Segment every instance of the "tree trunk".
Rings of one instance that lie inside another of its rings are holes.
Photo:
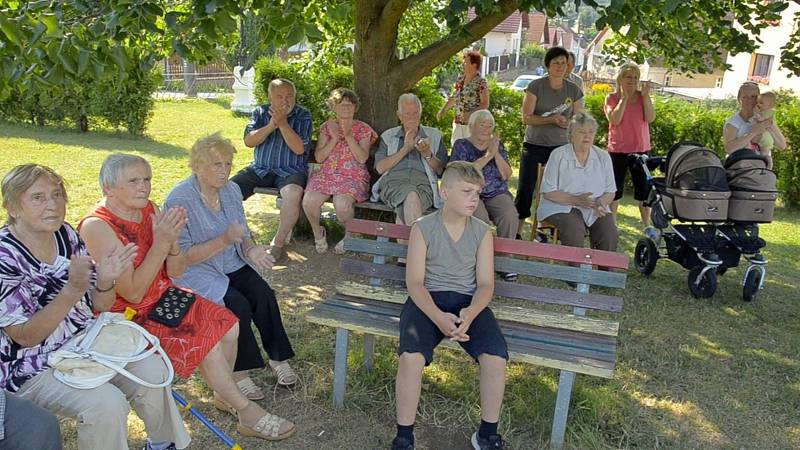
[[[482,37],[519,7],[521,0],[498,0],[496,11],[475,19],[456,32],[418,52],[402,60],[397,59],[396,51],[399,22],[410,4],[410,0],[356,0],[354,66],[354,83],[361,102],[357,117],[370,124],[379,133],[398,124],[396,113],[397,98],[403,93],[410,91],[418,81],[459,51]]]

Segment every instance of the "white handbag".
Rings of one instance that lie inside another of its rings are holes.
[[[174,377],[174,369],[169,358],[161,347],[158,339],[136,323],[125,319],[124,314],[105,312],[92,320],[86,328],[77,334],[59,349],[49,355],[48,362],[54,369],[54,376],[63,383],[77,389],[90,389],[95,388],[109,381],[118,374],[122,375],[135,382],[150,388],[162,388],[170,385]],[[135,375],[125,369],[126,364],[144,359],[158,352],[167,369],[167,376],[165,380],[150,382]]]

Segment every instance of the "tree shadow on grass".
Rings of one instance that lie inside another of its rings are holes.
[[[82,147],[87,149],[112,152],[135,152],[169,159],[186,158],[188,154],[186,149],[154,140],[146,136],[134,136],[125,132],[101,129],[84,133],[66,128],[25,124],[13,124],[5,122],[0,122],[0,135],[5,138],[30,139],[42,144],[47,144]],[[14,149],[4,149],[9,152]]]

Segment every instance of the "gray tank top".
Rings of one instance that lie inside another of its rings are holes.
[[[440,210],[416,220],[427,246],[425,279],[424,284],[429,292],[446,291],[451,291],[469,295],[474,294],[476,287],[476,264],[478,248],[489,227],[485,222],[473,217],[469,217],[464,232],[458,241],[454,242],[444,226]]]

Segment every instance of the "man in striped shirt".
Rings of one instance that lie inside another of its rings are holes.
[[[274,187],[279,189],[282,200],[279,228],[271,243],[273,255],[277,260],[282,254],[284,245],[288,242],[291,231],[297,220],[301,209],[301,202],[307,177],[307,160],[311,150],[311,137],[313,129],[311,114],[307,109],[295,103],[296,91],[294,84],[287,79],[275,79],[268,84],[269,104],[260,106],[255,109],[244,133],[244,144],[248,147],[255,147],[253,163],[236,174],[232,179],[240,188],[244,200],[252,195],[255,187]]]

